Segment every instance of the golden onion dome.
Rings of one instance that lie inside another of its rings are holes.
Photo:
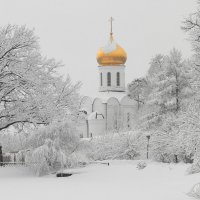
[[[117,44],[114,40],[111,32],[109,43],[108,41],[108,43],[105,47],[101,48],[98,50],[96,58],[99,65],[103,66],[112,65],[121,65],[125,64],[125,63],[127,59],[127,55],[124,49]]]

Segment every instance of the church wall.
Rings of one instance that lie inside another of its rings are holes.
[[[79,109],[83,110],[82,109],[86,111],[88,115],[89,114],[92,112],[92,99],[90,97],[86,96],[82,98],[80,107],[82,107]]]
[[[83,107],[88,107],[88,110],[90,110],[94,112],[94,113],[97,112],[97,120],[96,117],[88,119],[88,128],[87,125],[87,120],[85,120],[84,124],[83,122],[79,128],[81,133],[84,137],[91,136],[91,133],[93,137],[100,135],[104,135],[107,132],[114,131],[122,129],[131,129],[137,122],[137,120],[135,120],[137,111],[137,105],[135,101],[131,99],[127,96],[124,96],[120,101],[116,98],[115,97],[111,97],[105,101],[103,101],[99,98],[95,98],[91,105],[91,99],[89,98],[85,98],[83,105]]]
[[[120,105],[120,104],[117,98],[113,97],[111,97],[107,100],[107,104],[110,105]]]
[[[86,120],[84,120],[77,128],[80,133],[80,137],[82,137],[86,138],[87,136],[87,127]]]
[[[77,127],[80,134],[80,138],[81,137],[87,138],[88,137],[87,132],[87,121],[88,123],[88,127],[89,129],[88,134],[89,132],[89,137],[91,137],[92,135],[92,137],[104,135],[106,131],[104,130],[106,130],[106,126],[105,124],[106,120],[104,119],[94,119],[92,120],[84,121]]]
[[[135,100],[129,98],[128,96],[125,96],[121,99],[120,104],[123,105],[135,106],[136,104]]]
[[[96,111],[98,114],[102,114],[105,119],[106,112],[105,114],[105,106],[102,102],[101,99],[97,98],[96,97],[93,103],[93,111]]]
[[[116,98],[112,97],[107,101],[107,127],[108,131],[112,130],[116,130],[120,127],[119,118],[120,110],[120,106],[119,102]]]
[[[105,119],[97,119],[99,120],[93,119],[95,120],[90,120],[89,123],[89,133],[91,138],[91,134],[92,136],[92,137],[104,135],[105,133],[106,128],[105,125]]]

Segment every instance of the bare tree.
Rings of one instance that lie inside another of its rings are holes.
[[[0,131],[14,125],[21,123],[48,124],[56,118],[63,118],[64,115],[73,113],[78,101],[78,94],[77,92],[80,86],[80,82],[74,85],[71,82],[69,77],[65,80],[56,73],[57,68],[62,66],[61,63],[57,62],[53,59],[47,59],[42,57],[39,48],[38,39],[32,30],[28,30],[25,26],[13,26],[9,25],[0,29]]]
[[[136,79],[131,82],[128,86],[129,96],[137,102],[138,111],[140,108],[140,106],[144,104],[146,91],[147,87],[147,80],[144,78],[139,78],[141,79]]]
[[[199,73],[200,71],[200,13],[199,0],[198,3],[198,7],[197,11],[191,14],[190,15],[190,16],[183,21],[183,26],[181,28],[189,35],[189,39],[191,43],[193,50],[195,53],[195,58],[194,60],[195,68]]]

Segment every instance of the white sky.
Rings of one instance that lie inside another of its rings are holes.
[[[43,55],[61,60],[66,66],[61,70],[61,74],[70,74],[71,78],[74,82],[80,80],[83,84],[81,92],[88,95],[98,90],[99,79],[96,58],[96,53],[99,47],[102,47],[107,42],[109,34],[109,25],[108,20],[112,15],[115,20],[113,25],[114,39],[126,50],[128,57],[126,64],[126,83],[138,77],[144,76],[148,69],[150,60],[155,54],[160,53],[166,54],[174,47],[180,49],[185,57],[189,57],[191,53],[190,43],[186,39],[186,34],[180,29],[181,23],[188,14],[194,11],[197,5],[195,0],[97,0],[4,0],[0,0],[0,25],[3,26],[9,23],[22,25],[26,24],[28,28],[35,28],[35,32],[40,38],[40,42]]]

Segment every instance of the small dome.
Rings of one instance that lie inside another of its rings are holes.
[[[127,55],[124,49],[117,44],[113,39],[111,35],[109,42],[105,47],[99,49],[99,50],[96,57],[97,61],[101,66],[112,65],[121,65],[125,64],[127,57]]]

